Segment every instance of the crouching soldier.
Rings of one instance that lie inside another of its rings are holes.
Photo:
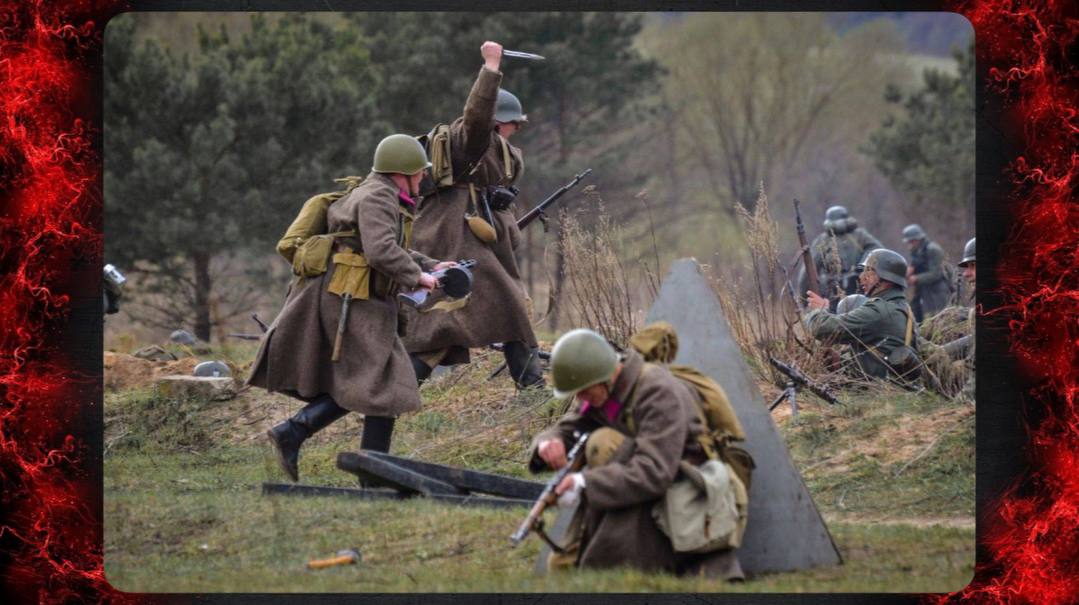
[[[739,545],[745,525],[746,488],[727,465],[712,464],[697,438],[704,429],[691,389],[662,366],[645,362],[640,354],[630,349],[620,355],[600,334],[581,328],[566,334],[553,346],[551,368],[556,397],[576,397],[577,407],[554,426],[538,435],[533,442],[530,470],[537,473],[547,467],[559,469],[567,465],[567,448],[577,434],[590,433],[584,449],[584,469],[569,474],[556,488],[560,504],[580,503],[567,534],[567,552],[550,556],[551,569],[573,566],[593,568],[624,566],[650,571],[705,574],[737,580],[743,576],[732,548]],[[696,531],[682,507],[687,495],[696,502],[711,501],[714,490],[726,513],[709,510],[708,522],[699,514]],[[700,491],[708,491],[710,498],[700,498]]]
[[[248,383],[275,392],[284,392],[307,403],[297,414],[267,431],[282,467],[294,481],[298,480],[299,447],[308,437],[352,411],[366,415],[360,448],[387,452],[396,416],[420,408],[420,398],[410,360],[397,334],[398,316],[397,289],[435,288],[438,282],[429,272],[455,263],[440,263],[408,249],[419,181],[430,164],[421,145],[409,135],[390,135],[375,150],[373,171],[345,196],[330,205],[326,214],[328,233],[321,236],[324,248],[319,260],[305,259],[305,266],[320,268],[300,272],[281,310],[263,338]]]
[[[835,314],[828,312],[828,300],[811,291],[807,291],[807,304],[810,309],[803,320],[815,339],[849,345],[854,358],[862,372],[870,377],[884,379],[890,376],[905,379],[916,378],[920,364],[917,354],[917,339],[913,314],[907,302],[904,292],[907,281],[907,264],[904,258],[896,252],[882,248],[871,251],[860,265],[859,283],[869,300],[847,313]]]

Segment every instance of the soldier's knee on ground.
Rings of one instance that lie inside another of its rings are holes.
[[[615,453],[625,442],[628,438],[617,430],[607,427],[603,427],[592,432],[585,445],[586,462],[588,467],[598,467],[606,464],[614,458]]]

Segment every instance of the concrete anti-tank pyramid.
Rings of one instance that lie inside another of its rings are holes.
[[[680,339],[676,363],[693,366],[719,383],[726,392],[747,434],[745,446],[757,463],[751,484],[749,519],[742,546],[737,553],[746,573],[795,570],[840,564],[841,557],[799,473],[794,467],[785,444],[778,432],[761,394],[753,380],[715,294],[695,259],[682,259],[674,262],[647,317],[647,322],[665,320],[674,326]]]

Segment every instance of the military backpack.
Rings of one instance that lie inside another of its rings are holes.
[[[677,333],[669,323],[660,321],[647,326],[630,338],[630,346],[639,352],[647,362],[662,365],[673,375],[692,389],[697,405],[697,415],[706,430],[698,436],[698,442],[709,459],[719,459],[731,465],[748,491],[752,470],[756,467],[749,453],[741,447],[735,446],[732,442],[745,440],[746,434],[725,392],[719,384],[692,366],[669,364],[677,355]],[[630,430],[635,432],[636,427],[629,425]]]
[[[294,275],[300,278],[316,277],[326,272],[334,240],[339,237],[356,236],[355,231],[347,231],[328,233],[327,211],[330,205],[350,192],[362,182],[363,177],[355,176],[348,176],[334,180],[345,185],[345,190],[317,194],[307,200],[276,246],[277,252],[292,265]]]

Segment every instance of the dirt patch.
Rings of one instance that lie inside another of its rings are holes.
[[[104,352],[104,385],[107,390],[127,390],[151,387],[157,379],[163,376],[174,374],[190,375],[200,360],[193,357],[184,358],[174,361],[150,361],[122,353]]]
[[[909,461],[922,454],[926,448],[931,447],[933,443],[956,427],[960,422],[974,414],[973,406],[964,406],[940,409],[921,415],[905,416],[900,424],[882,429],[877,440],[873,443],[855,444],[854,453],[859,453],[876,458],[886,464]]]

